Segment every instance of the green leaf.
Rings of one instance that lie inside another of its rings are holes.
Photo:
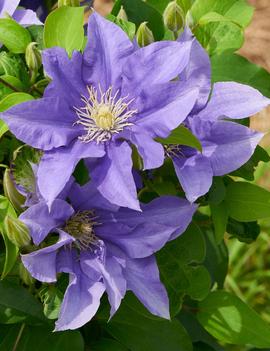
[[[244,222],[239,222],[230,218],[227,227],[227,232],[237,238],[239,241],[244,242],[249,244],[255,241],[259,235],[260,233],[260,227],[257,222],[248,222],[242,223]]]
[[[162,14],[167,6],[172,0],[158,0],[160,1],[154,0],[147,0],[146,2],[150,5],[156,9]],[[178,5],[181,7],[185,14],[186,13],[187,13],[191,6],[192,2],[192,0],[177,0]]]
[[[210,287],[210,277],[207,271],[201,264],[205,257],[206,249],[203,235],[199,228],[195,224],[191,224],[185,232],[178,238],[173,241],[168,243],[161,251],[157,253],[157,258],[159,266],[161,278],[168,292],[170,302],[171,314],[176,315],[179,311],[181,307],[183,294],[187,294],[197,300],[203,299],[209,291]]]
[[[124,31],[125,31],[128,36],[129,36],[130,40],[133,40],[134,37],[136,32],[136,27],[134,23],[120,19],[115,16],[111,14],[109,14],[106,18],[120,27]]]
[[[256,185],[244,182],[234,182],[229,185],[227,189],[226,199],[225,199],[228,211],[230,217],[241,222],[250,222],[255,221],[259,219],[270,217],[270,192]]]
[[[223,342],[236,345],[245,345],[250,344],[257,347],[262,348],[270,347],[270,328],[268,324],[262,320],[260,316],[242,301],[238,297],[224,291],[217,291],[209,294],[209,296],[203,301],[198,304],[199,310],[197,317],[202,326],[212,335],[220,341]]]
[[[42,309],[42,305],[24,288],[20,286],[13,284],[6,280],[0,282],[0,323],[9,324],[24,322],[31,324],[37,324],[46,323],[46,320],[43,314]]]
[[[104,326],[105,330],[122,344],[132,351],[147,351],[151,350],[160,351],[168,350],[173,351],[192,351],[192,346],[190,338],[185,330],[178,320],[174,319],[170,321],[153,316],[143,307],[133,295],[127,294],[126,298],[123,301],[115,317],[114,316],[108,324],[106,319],[103,321],[105,322]]]
[[[239,177],[243,178],[247,180],[252,181],[254,180],[254,173],[260,161],[265,162],[269,162],[270,158],[268,154],[261,146],[257,146],[251,158],[241,167],[237,170],[231,173],[232,176]]]
[[[244,1],[242,0],[226,0],[222,1],[218,0],[204,0],[206,1],[196,0],[191,8],[190,13],[194,26],[194,33],[203,46],[207,49],[210,55],[219,54],[225,51],[234,51],[242,46],[244,39],[243,30],[249,23],[252,17],[253,12],[253,8]]]
[[[18,79],[23,86],[22,89],[19,85],[18,87],[15,85],[19,90],[23,90],[24,88],[28,88],[29,82],[29,75],[25,62],[21,56],[12,54],[13,53],[2,51],[0,54],[0,69],[1,75],[7,76],[11,76]]]
[[[16,92],[9,95],[2,100],[0,102],[0,112],[2,112],[10,108],[11,107],[26,101],[32,100],[35,98],[31,95],[26,93],[20,92]]]
[[[6,75],[2,75],[0,78],[1,78],[0,87],[0,100],[1,100],[11,93],[14,93],[15,90],[22,91],[24,90],[24,87],[21,81],[17,78],[12,76]],[[9,85],[11,86],[6,86]],[[13,87],[15,88],[14,90]]]
[[[226,203],[224,201],[219,204],[210,204],[211,214],[213,222],[216,241],[218,243],[219,243],[223,240],[227,225],[228,219],[228,211]]]
[[[54,286],[46,286],[39,291],[39,295],[43,303],[44,307],[44,315],[49,319],[57,319],[60,309],[64,294]]]
[[[15,218],[16,218],[16,213],[8,199],[3,196],[0,195],[0,232],[2,235],[4,240],[5,246],[5,261],[3,270],[1,274],[1,279],[5,278],[7,275],[11,270],[16,262],[18,255],[18,249],[9,239],[7,235],[5,226],[4,225],[4,220],[7,214],[8,215]]]
[[[246,59],[236,54],[224,53],[219,55],[215,55],[211,57],[212,77],[212,82],[227,81],[235,81],[240,83],[249,85],[259,90],[266,96],[270,97],[270,87],[269,83],[270,79],[270,73],[258,66],[250,62]]]
[[[102,338],[97,342],[92,344],[91,347],[91,351],[128,351],[128,349],[124,346],[115,340],[107,338]]]
[[[134,0],[121,0],[116,3],[117,10],[111,12],[116,16],[121,5],[122,5],[127,14],[128,20],[131,22],[135,23],[137,28],[138,28],[140,24],[144,22],[148,22],[147,24],[153,33],[155,40],[161,40],[164,36],[164,27],[162,15],[154,8],[145,2],[141,0],[136,0],[134,3]]]
[[[83,26],[84,8],[82,7],[71,7],[63,6],[50,13],[45,22],[44,31],[44,44],[46,48],[50,48],[55,46],[64,47],[70,56],[74,50],[82,50],[84,43],[84,30]]]
[[[4,44],[8,49],[10,52],[18,54],[26,52],[25,51],[27,46],[31,41],[31,37],[29,32],[25,28],[20,25],[14,20],[10,18],[4,18],[0,19],[0,42]]]
[[[157,138],[157,141],[163,144],[168,145],[170,144],[175,145],[183,145],[187,146],[192,147],[199,150],[200,151],[202,151],[202,147],[200,141],[186,128],[182,126],[180,126],[172,131],[170,135],[170,136],[165,139]]]
[[[1,120],[0,121],[0,139],[9,129],[5,122]]]
[[[79,331],[70,331],[54,333],[53,334],[52,330],[44,327],[26,326],[18,326],[16,325],[9,328],[6,332],[5,339],[0,341],[0,351],[6,351],[13,350],[14,345],[18,336],[21,330],[21,336],[15,351],[49,351],[84,351],[84,344],[82,336]]]

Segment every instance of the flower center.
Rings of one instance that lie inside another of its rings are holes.
[[[126,96],[122,98],[118,97],[119,91],[118,91],[113,95],[111,86],[106,92],[102,92],[100,87],[98,92],[94,87],[87,87],[89,97],[82,96],[82,101],[84,102],[85,106],[81,108],[75,108],[78,118],[75,124],[82,125],[86,133],[78,138],[82,141],[87,143],[95,140],[98,143],[110,140],[114,134],[121,132],[126,127],[133,124],[128,121],[138,110],[130,110],[129,106],[133,101],[133,99],[128,101]]]
[[[99,223],[95,221],[98,218],[95,216],[93,211],[82,211],[76,213],[67,221],[63,230],[72,236],[76,239],[75,243],[76,247],[82,250],[86,250],[98,244],[99,240],[94,231],[94,226],[98,225]]]
[[[181,149],[181,146],[176,144],[166,144],[165,146],[164,144],[165,155],[170,158],[174,158],[173,157],[177,158],[183,155],[183,153]]]

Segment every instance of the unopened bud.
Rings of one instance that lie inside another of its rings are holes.
[[[34,83],[38,73],[38,71],[42,64],[42,61],[41,54],[37,47],[37,43],[35,42],[31,42],[27,47],[26,49],[25,56],[26,63],[30,71],[32,84],[33,83]]]
[[[77,7],[80,6],[80,0],[58,0],[58,7],[67,6],[73,7]]]
[[[19,268],[19,275],[23,283],[28,286],[33,285],[33,284],[35,281],[35,280],[30,274],[27,270],[22,263],[20,263]]]
[[[165,26],[170,30],[175,33],[176,33],[181,29],[183,28],[184,24],[184,15],[183,11],[176,1],[171,1],[167,6],[164,12],[163,17]]]
[[[137,41],[139,46],[142,47],[146,46],[154,42],[154,37],[152,32],[147,25],[147,22],[142,22],[144,23],[141,23],[137,31],[136,38],[137,36]]]
[[[10,241],[14,243],[17,247],[24,247],[30,244],[31,239],[29,233],[29,231],[26,225],[18,219],[16,218],[11,217],[7,215],[4,222],[6,233]]]
[[[6,169],[4,173],[3,183],[4,193],[5,195],[9,200],[15,209],[16,211],[21,212],[22,208],[21,208],[25,201],[25,199],[17,190],[13,180],[12,180],[9,169]]]
[[[128,20],[127,14],[123,7],[122,5],[120,9],[120,10],[117,16],[118,19],[121,19],[125,21],[129,21]]]

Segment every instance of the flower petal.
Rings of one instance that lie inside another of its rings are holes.
[[[69,217],[71,217],[74,212],[73,208],[66,202],[62,200],[56,199],[53,203],[50,210],[45,202],[40,202],[37,204],[32,206],[20,215],[19,219],[26,224],[29,229],[32,238],[35,245],[39,245],[50,232],[58,227],[62,226]]]
[[[34,11],[31,10],[17,9],[12,16],[14,20],[23,26],[39,25],[43,25],[43,24],[39,19]]]
[[[17,105],[0,114],[1,118],[7,123],[12,133],[20,140],[36,148],[43,150],[48,150],[66,145],[72,141],[80,132],[80,128],[73,126],[74,125],[76,114],[69,109],[63,99],[55,98],[43,98],[41,99],[28,101]]]
[[[2,19],[5,15],[5,13],[8,13],[11,17],[18,6],[20,1],[21,0],[2,0],[0,3],[0,16]]]
[[[173,162],[176,173],[180,183],[185,193],[187,198],[190,202],[194,202],[198,198],[203,195],[207,193],[210,188],[212,183],[213,173],[210,161],[204,156],[200,154],[196,154],[188,158],[178,158],[174,157]]]
[[[140,209],[139,203],[137,197],[137,193],[132,171],[132,160],[131,156],[132,152],[130,147],[126,141],[121,143],[109,143],[107,151],[107,155],[99,161],[95,167],[90,170],[91,177],[100,193],[110,202],[119,206],[128,207],[139,211]]]
[[[74,51],[71,60],[64,48],[57,47],[44,50],[42,54],[42,59],[45,71],[53,79],[46,89],[44,96],[49,97],[55,96],[60,97],[65,100],[72,110],[75,106],[79,108],[81,105],[81,95],[87,95],[86,85],[83,81],[82,76],[82,72],[83,58],[81,53]]]
[[[192,44],[190,58],[188,64],[185,69],[182,73],[180,79],[185,81],[189,87],[199,87],[199,96],[197,101],[192,112],[193,113],[202,109],[206,104],[208,100],[211,89],[211,66],[210,59],[206,51],[194,36],[191,31],[187,26],[183,33],[178,40],[180,42],[188,42],[192,41]]]
[[[198,115],[201,119],[215,121],[220,118],[225,116],[229,118],[238,119],[245,118],[257,113],[270,104],[270,99],[265,97],[257,90],[249,86],[233,82],[220,82],[214,84],[212,94],[210,100],[207,105],[205,109],[201,111]]]
[[[100,85],[103,91],[105,91],[112,86],[116,92],[120,88],[122,67],[125,60],[134,50],[134,46],[125,32],[112,22],[105,19],[95,12],[89,17],[88,30],[88,40],[86,48],[83,55],[84,59],[84,63],[83,76],[88,85],[94,84],[96,88]]]
[[[47,282],[49,283],[57,281],[56,273],[57,274],[56,266],[57,268],[56,262],[58,250],[63,246],[68,245],[74,241],[74,238],[62,231],[59,231],[59,239],[57,243],[53,245],[44,248],[25,255],[21,255],[22,262],[31,275],[36,279],[43,282]]]
[[[38,186],[41,194],[48,204],[50,206],[54,200],[64,188],[68,182],[77,164],[81,159],[89,157],[102,157],[104,154],[104,147],[95,143],[90,143],[86,144],[76,140],[70,147],[61,148],[45,153],[41,160],[38,171]]]
[[[258,144],[263,137],[263,133],[258,133],[246,127],[236,123],[225,121],[220,121],[212,124],[211,132],[202,143],[203,147],[203,154],[209,159],[215,176],[220,176],[231,172],[237,169],[249,160]]]
[[[129,94],[134,97],[138,96],[145,86],[151,86],[155,84],[167,83],[179,75],[187,65],[189,60],[191,47],[191,42],[181,43],[170,41],[159,41],[151,44],[134,52],[126,61],[123,67],[123,82],[122,89],[125,95]]]
[[[63,251],[62,249],[61,256],[67,256],[65,257],[59,257],[59,271],[69,273],[69,284],[64,296],[60,311],[58,320],[56,323],[55,331],[59,331],[71,329],[73,330],[82,326],[91,320],[96,313],[100,304],[100,299],[104,292],[105,288],[103,283],[91,280],[88,276],[83,273],[80,268],[79,263],[73,255],[68,251]]]
[[[127,260],[127,265],[124,271],[124,274],[127,280],[128,289],[133,291],[133,292],[149,311],[155,315],[168,319],[170,319],[169,308],[169,302],[168,298],[167,293],[163,285],[160,281],[158,268],[156,262],[155,257],[151,255],[151,257],[140,259]]]

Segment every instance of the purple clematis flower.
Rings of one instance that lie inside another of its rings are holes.
[[[36,12],[37,16],[42,20],[40,21],[44,21],[47,15],[47,12],[46,7],[44,3],[44,0],[21,0],[19,4],[21,6],[27,9],[30,9]]]
[[[167,156],[171,158],[177,175],[188,200],[192,202],[202,195],[206,194],[211,186],[213,176],[222,176],[235,170],[249,160],[263,135],[237,123],[228,120],[231,119],[239,119],[248,117],[258,112],[269,104],[270,100],[251,87],[233,82],[223,82],[215,83],[211,92],[211,69],[209,56],[196,39],[194,39],[190,30],[186,29],[178,41],[183,43],[191,41],[192,45],[190,60],[181,77],[190,87],[197,86],[200,92],[198,100],[192,111],[184,123],[200,141],[202,145],[202,153],[194,149],[177,145],[167,145],[166,150]]]
[[[172,130],[182,123],[193,108],[198,95],[198,88],[188,86],[185,82],[172,80],[185,69],[190,59],[191,41],[181,43],[170,41],[157,42],[140,49],[134,46],[126,34],[116,25],[94,13],[90,18],[88,26],[88,42],[84,53],[74,52],[70,60],[64,49],[58,48],[47,49],[43,53],[43,62],[45,70],[52,79],[42,99],[26,102],[11,108],[1,115],[17,138],[34,147],[45,151],[38,172],[38,183],[40,191],[49,206],[65,186],[80,159],[96,160],[91,169],[91,177],[101,194],[114,204],[139,210],[136,188],[132,174],[131,143],[136,146],[143,159],[145,169],[152,169],[161,166],[164,160],[164,149],[154,138],[168,136]]]
[[[49,212],[45,202],[41,202],[31,207],[19,217],[29,228],[34,244],[39,245],[50,233],[50,243],[57,234],[58,239],[56,243],[33,252],[22,256],[22,262],[33,277],[43,282],[51,283],[57,281],[57,273],[64,272],[69,274],[69,284],[65,293],[55,330],[77,329],[86,323],[94,316],[98,309],[101,297],[106,289],[111,307],[111,317],[116,312],[127,290],[131,290],[146,307],[154,314],[169,319],[169,304],[166,291],[160,281],[154,253],[162,248],[166,242],[175,238],[185,231],[192,218],[197,206],[177,197],[161,197],[147,204],[141,204],[142,212],[117,207],[109,202],[93,187],[91,182],[82,187],[73,184],[68,197],[72,205],[58,198],[54,201]]]
[[[31,10],[27,9],[27,10],[20,8],[16,8],[19,6],[20,0],[0,0],[0,18],[5,18],[6,16],[7,15],[12,16],[15,21],[24,26],[37,25],[42,25],[42,23],[38,18],[35,12]]]

